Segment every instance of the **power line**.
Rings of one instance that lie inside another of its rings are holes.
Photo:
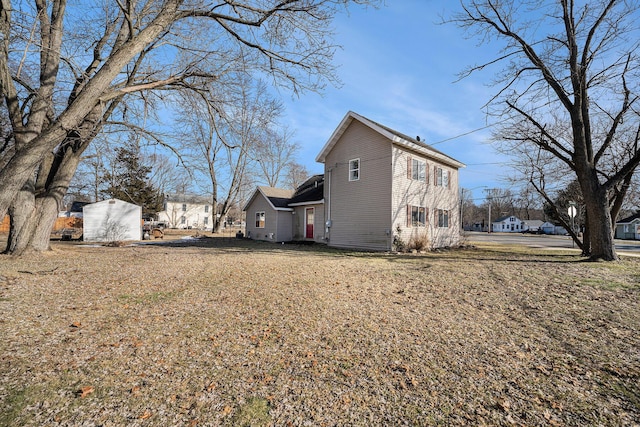
[[[501,123],[502,122],[498,122],[496,123],[490,124],[486,126],[479,128],[451,137],[436,142],[430,143],[428,144],[434,146],[435,145],[449,141],[455,139],[472,134],[473,133],[489,128],[497,124]]]

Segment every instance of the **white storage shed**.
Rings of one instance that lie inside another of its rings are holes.
[[[117,199],[111,199],[83,206],[83,240],[90,242],[108,242],[142,240],[142,207]]]

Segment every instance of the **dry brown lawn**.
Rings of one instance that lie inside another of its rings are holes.
[[[640,421],[640,259],[625,259],[619,263],[585,263],[572,253],[488,246],[415,255],[401,255],[332,250],[319,246],[277,245],[211,237],[124,247],[100,247],[62,241],[48,254],[15,258],[0,255],[0,425],[61,426],[246,426],[511,425],[637,425]]]

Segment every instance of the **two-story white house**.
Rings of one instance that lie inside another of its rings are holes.
[[[191,228],[212,230],[213,222],[213,215],[215,215],[211,202],[206,198],[201,196],[182,194],[166,194],[163,206],[163,211],[157,213],[158,222],[163,222],[170,228],[177,228],[182,229]]]

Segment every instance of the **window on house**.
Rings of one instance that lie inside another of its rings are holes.
[[[186,211],[187,209],[187,204],[182,204],[182,211]]]
[[[354,159],[349,161],[349,181],[355,181],[359,180],[360,163],[360,159]]]
[[[205,213],[208,213],[209,211],[209,205],[205,205],[204,210]]]
[[[449,226],[449,211],[447,210],[438,209],[438,227],[443,228],[448,228]]]
[[[439,186],[448,187],[449,185],[449,171],[445,169],[436,166],[435,168],[436,182],[435,186]]]
[[[206,215],[204,218],[204,224],[205,226],[208,225],[208,221],[209,219]]]
[[[422,161],[418,159],[409,158],[408,165],[408,178],[413,180],[417,180],[421,181],[426,182],[426,162]]]
[[[407,205],[407,227],[422,227],[426,226],[426,208],[418,206]]]
[[[186,218],[185,216],[181,216],[181,224],[186,224]]]
[[[263,211],[261,212],[256,212],[256,228],[264,228],[265,226],[265,212]]]

